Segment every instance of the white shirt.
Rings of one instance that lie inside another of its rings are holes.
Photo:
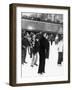
[[[61,40],[58,44],[58,52],[63,52],[63,41]]]

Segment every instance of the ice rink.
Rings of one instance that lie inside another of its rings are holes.
[[[27,64],[22,65],[21,69],[22,67],[21,72],[21,77],[24,78],[28,78],[32,77],[30,78],[34,77],[32,78],[41,77],[47,77],[47,78],[49,81],[53,79],[54,80],[60,80],[67,79],[67,64],[66,66],[64,59],[61,65],[59,65],[57,64],[58,58],[58,50],[57,45],[55,45],[54,41],[51,47],[51,44],[50,46],[49,55],[49,59],[46,59],[45,62],[45,73],[41,74],[41,75],[36,72],[38,72],[39,62],[39,53],[38,56],[38,61],[37,62],[38,66],[33,65],[35,66],[33,67],[31,67],[31,63],[32,59],[31,60],[29,53],[28,55],[28,50],[26,56],[26,60]]]

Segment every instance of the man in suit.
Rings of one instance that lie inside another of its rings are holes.
[[[46,51],[48,48],[48,42],[46,38],[47,38],[47,34],[46,33],[42,34],[42,35],[40,39],[40,43],[39,56],[40,56],[39,63],[38,73],[41,74],[45,73],[45,61],[46,55]]]

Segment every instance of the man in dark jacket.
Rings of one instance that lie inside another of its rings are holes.
[[[27,47],[29,46],[29,42],[26,36],[24,36],[24,38],[22,40],[22,64],[27,63],[25,60],[26,58]]]
[[[38,73],[43,74],[41,73],[45,73],[45,61],[46,55],[46,51],[48,48],[48,43],[47,38],[46,40],[47,35],[48,34],[44,33],[41,38],[40,40],[40,44],[39,57],[40,55],[39,64]]]

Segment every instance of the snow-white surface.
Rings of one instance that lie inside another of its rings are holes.
[[[35,66],[33,67],[31,67],[32,58],[31,60],[29,53],[28,55],[28,51],[27,50],[26,60],[27,64],[22,65],[22,78],[21,76],[22,80],[24,79],[25,80],[27,78],[37,78],[36,80],[37,81],[39,81],[37,79],[39,78],[41,78],[43,79],[42,82],[44,79],[43,78],[47,78],[44,80],[48,79],[46,80],[50,81],[54,81],[63,80],[67,80],[67,77],[65,68],[64,61],[63,61],[61,65],[59,65],[57,64],[58,58],[57,44],[56,46],[54,41],[52,47],[50,44],[50,49],[49,53],[50,51],[49,55],[49,59],[45,59],[46,63],[45,61],[45,73],[41,75],[36,72],[38,72],[39,62],[39,55],[38,53],[38,58],[37,62],[38,66],[33,65]],[[34,82],[33,80],[32,82]]]

